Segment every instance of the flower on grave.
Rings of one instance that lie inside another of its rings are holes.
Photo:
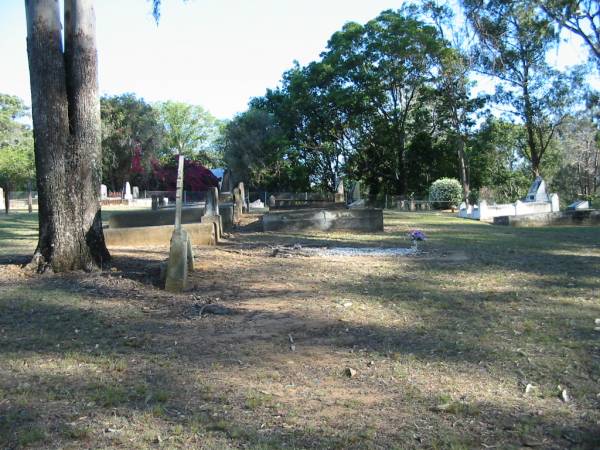
[[[420,230],[412,230],[409,232],[409,236],[412,241],[423,241],[427,239],[427,238],[424,233]]]
[[[418,249],[418,241],[425,241],[427,238],[425,234],[420,230],[411,230],[408,234],[409,237],[412,241],[413,248],[416,252]]]

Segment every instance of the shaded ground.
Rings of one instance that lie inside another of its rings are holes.
[[[165,249],[114,250],[113,268],[102,273],[31,277],[13,263],[24,260],[35,244],[35,223],[27,214],[0,220],[0,447],[95,448],[426,448],[597,448],[600,441],[600,332],[594,330],[594,318],[600,318],[600,228],[583,227],[520,229],[491,226],[432,214],[389,213],[385,216],[386,231],[378,234],[260,234],[251,220],[222,247],[196,249],[196,270],[188,293],[174,296],[155,287],[160,262],[166,257]],[[409,247],[405,234],[410,228],[421,228],[429,237],[419,257],[341,257],[272,256],[275,245]],[[235,310],[233,316],[199,315],[199,306],[210,301]],[[565,389],[569,401],[560,398]]]

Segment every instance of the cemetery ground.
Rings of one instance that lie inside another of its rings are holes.
[[[36,216],[21,214],[0,217],[0,447],[69,448],[552,448],[597,448],[600,441],[600,334],[593,320],[600,317],[600,231],[599,227],[511,228],[466,221],[439,214],[385,213],[385,233],[368,234],[322,233],[275,234],[257,232],[253,216],[221,246],[195,249],[196,272],[191,276],[189,293],[174,296],[156,287],[160,265],[169,251],[165,248],[114,250],[111,265],[101,273],[32,276],[20,268],[36,244]],[[418,256],[391,257],[357,256],[304,256],[305,246],[408,247],[407,231],[418,227],[429,237]],[[230,315],[204,314],[203,304],[213,302],[230,309]]]

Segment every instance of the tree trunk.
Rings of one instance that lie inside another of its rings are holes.
[[[94,11],[91,0],[65,0],[65,50],[63,54],[58,0],[26,0],[27,26],[27,42],[29,61],[39,213],[39,240],[31,265],[40,272],[50,268],[56,272],[80,269],[93,270],[109,259],[102,230],[99,197],[101,174],[100,120],[97,79],[97,59],[95,41]]]
[[[464,200],[467,204],[469,202],[469,198],[470,188],[468,176],[466,156],[465,149],[465,144],[463,136],[459,135],[457,141],[457,147],[459,167],[459,172],[461,184],[462,184]]]

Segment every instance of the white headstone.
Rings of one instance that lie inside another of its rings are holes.
[[[100,195],[101,199],[103,200],[107,198],[108,197],[108,193],[107,186],[103,184],[101,184]]]
[[[139,187],[137,186],[133,186],[132,191],[133,200],[134,199],[138,199],[139,197]]]
[[[0,211],[4,210],[5,209],[5,205],[4,192],[2,188],[0,186]]]
[[[124,197],[122,197],[126,200],[132,200],[133,198],[131,190],[131,187],[129,182],[126,182],[125,185],[124,193]]]
[[[264,208],[265,206],[263,202],[259,199],[258,199],[255,201],[250,203],[249,206],[251,208]]]
[[[554,193],[552,193],[551,195],[550,193],[551,210],[552,212],[556,212],[560,211],[560,207],[559,198],[558,194]]]

